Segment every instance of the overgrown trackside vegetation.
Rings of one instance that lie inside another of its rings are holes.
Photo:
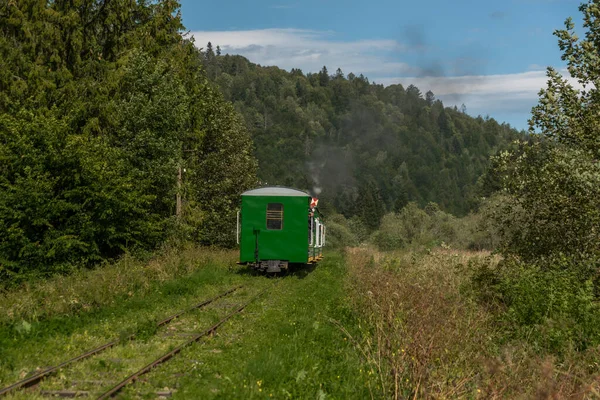
[[[4,311],[0,317],[0,325],[17,325],[22,322],[33,323],[56,317],[67,317],[96,310],[102,308],[114,306],[133,295],[141,296],[166,282],[182,279],[201,268],[208,270],[211,266],[218,265],[222,269],[235,263],[237,253],[233,251],[189,247],[183,249],[169,250],[146,261],[141,260],[129,255],[123,257],[117,262],[106,265],[102,269],[90,270],[79,270],[67,276],[56,276],[44,281],[23,283],[18,290],[7,290],[0,298],[0,306]]]
[[[220,328],[213,337],[187,348],[175,358],[151,372],[145,379],[126,389],[124,396],[154,396],[165,388],[175,389],[174,398],[291,398],[302,397],[369,398],[381,390],[381,381],[359,352],[355,351],[344,331],[358,337],[360,321],[349,303],[345,285],[346,267],[342,255],[332,252],[315,268],[301,268],[284,277],[274,286],[274,279],[252,273],[244,267],[232,267],[236,252],[190,248],[180,253],[171,252],[149,262],[139,262],[128,258],[103,268],[79,271],[67,277],[54,277],[47,281],[27,284],[24,291],[8,291],[0,306],[10,311],[0,319],[0,388],[42,367],[53,365],[117,337],[125,338],[134,331],[138,336],[135,341],[125,341],[106,352],[64,369],[43,382],[40,389],[60,389],[87,390],[97,395],[113,381],[118,381],[165,352],[194,333],[206,328],[240,304],[240,297],[225,298],[214,307],[177,320],[166,329],[152,329],[157,321],[236,285],[245,285],[239,291],[243,302],[266,286],[272,288],[239,315]],[[37,390],[18,392],[14,398],[42,398]]]
[[[473,304],[461,298],[459,288],[464,279],[458,271],[470,256],[463,254],[454,256],[447,253],[436,253],[430,257],[408,252],[404,257],[397,254],[387,253],[382,254],[374,250],[354,248],[348,250],[349,286],[353,306],[364,315],[363,342],[356,345],[367,355],[372,367],[384,384],[380,393],[381,398],[451,398],[477,396],[477,386],[475,379],[481,369],[476,360],[483,358],[492,349],[493,337],[487,333],[489,323],[485,314]]]
[[[80,270],[68,276],[56,276],[48,280],[24,284],[18,289],[7,290],[0,298],[0,306],[4,311],[0,319],[0,386],[4,387],[40,367],[56,364],[66,359],[65,355],[74,356],[116,338],[125,337],[134,332],[142,332],[157,321],[171,314],[240,282],[240,276],[231,273],[229,266],[235,261],[235,253],[228,251],[212,251],[205,249],[189,248],[182,251],[172,251],[145,262],[126,257],[116,263],[93,270]]]
[[[600,262],[600,143],[599,117],[600,109],[598,82],[600,65],[598,58],[600,31],[600,1],[592,0],[580,6],[586,31],[582,39],[576,35],[571,17],[565,21],[565,29],[555,32],[570,74],[584,89],[576,89],[554,69],[548,68],[548,87],[540,92],[539,104],[534,107],[530,125],[541,129],[541,136],[531,136],[529,142],[521,142],[511,151],[504,152],[493,159],[494,168],[487,182],[494,182],[498,200],[492,214],[501,236],[500,250],[506,259],[496,268],[483,268],[475,278],[483,300],[506,307],[505,319],[511,322],[511,335],[532,341],[540,350],[561,354],[571,349],[582,350],[600,345],[600,281],[598,277]]]
[[[45,276],[117,256],[127,248],[154,249],[169,237],[219,244],[231,244],[236,202],[240,191],[254,185],[256,164],[251,154],[251,139],[230,105],[208,81],[201,62],[201,55],[191,42],[182,37],[183,28],[177,1],[78,0],[45,2],[26,0],[0,3],[0,279],[5,282],[19,280],[31,275]],[[176,191],[185,196],[183,219],[174,220]],[[178,168],[185,169],[182,188],[177,187]]]
[[[390,398],[567,398],[572,396],[582,398],[597,396],[599,392],[597,377],[600,372],[597,361],[600,354],[597,347],[583,351],[568,349],[558,357],[550,352],[541,351],[534,337],[511,337],[514,326],[494,304],[477,302],[478,286],[473,284],[473,278],[482,269],[496,266],[501,257],[488,254],[439,249],[429,253],[411,251],[382,253],[370,248],[355,248],[348,251],[347,260],[349,271],[349,293],[353,308],[362,314],[362,335],[354,342],[358,351],[365,354],[370,366],[383,384],[379,396]],[[536,298],[541,306],[544,299]]]

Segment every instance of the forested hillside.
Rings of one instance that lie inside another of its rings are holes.
[[[324,66],[321,72],[307,75],[296,69],[288,72],[276,67],[261,67],[240,56],[223,55],[209,43],[203,51],[209,77],[217,82],[225,96],[243,116],[254,140],[259,166],[259,177],[263,183],[284,185],[313,190],[322,189],[321,198],[347,216],[373,211],[380,217],[386,211],[400,210],[409,200],[421,203],[436,202],[445,210],[462,216],[474,208],[476,183],[488,164],[489,157],[515,139],[523,137],[523,133],[489,118],[473,118],[455,107],[446,109],[431,91],[424,94],[415,86],[392,85],[387,87],[371,82],[365,76],[346,75],[339,69],[332,76]]]
[[[522,134],[492,119],[473,118],[455,108],[445,108],[430,91],[423,96],[417,87],[380,86],[359,75],[329,74],[325,67],[318,75],[258,66],[239,56],[222,55],[210,46],[203,50],[186,38],[177,1],[78,0],[74,2],[26,0],[0,3],[0,279],[11,281],[34,274],[42,276],[113,258],[130,249],[151,250],[171,239],[231,246],[240,191],[258,184],[281,184],[319,192],[324,204],[348,216],[359,216],[374,230],[385,212],[399,210],[411,200],[423,204],[434,201],[444,210],[460,215],[474,209],[476,183],[494,152]]]
[[[9,281],[32,275],[45,275],[114,257],[129,249],[153,249],[175,234],[203,243],[229,244],[232,240],[235,223],[235,203],[241,190],[255,185],[256,162],[251,153],[251,138],[233,108],[206,77],[198,50],[180,34],[184,31],[177,1],[82,0],[76,1],[51,1],[24,0],[0,3],[0,281]],[[183,211],[175,219],[177,191],[184,198]],[[178,186],[179,170],[184,184]]]

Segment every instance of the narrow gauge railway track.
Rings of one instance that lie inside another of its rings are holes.
[[[237,307],[209,328],[202,332],[197,334],[187,341],[148,364],[136,372],[132,374],[97,398],[100,400],[105,400],[113,397],[129,384],[132,383],[142,375],[150,371],[155,367],[167,361],[182,351],[186,347],[213,333],[222,325],[234,316],[242,312],[245,308],[259,297],[268,291],[272,286],[264,289],[244,303]]]
[[[63,362],[55,366],[50,367],[31,376],[4,388],[0,389],[0,397],[16,390],[29,387],[38,383],[46,377],[65,367],[98,354],[115,346],[122,342],[118,339],[104,344]],[[209,299],[203,301],[191,307],[170,316],[162,320],[156,324],[157,328],[163,327],[184,314],[194,310],[200,309],[220,299],[229,295],[243,287],[242,285],[238,285]],[[130,335],[126,340],[131,340],[135,339],[135,335]]]

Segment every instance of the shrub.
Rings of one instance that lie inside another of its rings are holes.
[[[596,259],[584,262],[562,256],[558,256],[533,263],[524,262],[514,258],[509,258],[500,263],[497,269],[491,269],[485,264],[478,266],[472,280],[480,299],[488,305],[495,303],[500,306],[504,312],[498,314],[499,319],[506,324],[508,337],[525,339],[547,351],[560,353],[569,349],[581,350],[600,344],[600,306],[596,300],[594,279],[595,273],[600,264]]]
[[[547,143],[522,144],[521,150],[512,154],[506,153],[500,156],[500,172],[503,176],[504,188],[503,202],[498,204],[493,216],[501,232],[502,240],[502,249],[504,253],[517,255],[523,259],[531,261],[561,253],[578,257],[583,254],[592,255],[600,254],[599,225],[600,227],[600,165],[591,155],[579,150],[569,149],[559,145]]]
[[[479,250],[490,249],[493,242],[494,234],[485,230],[485,218],[475,213],[462,218],[457,218],[450,214],[441,211],[435,203],[429,203],[423,211],[414,203],[410,203],[398,213],[391,213],[384,216],[379,229],[371,237],[371,241],[381,250],[388,250],[419,247],[431,247],[447,245],[454,248]]]
[[[327,218],[326,225],[327,232],[326,237],[326,243],[327,247],[339,248],[349,246],[355,246],[359,243],[358,238],[350,226],[349,223],[343,215],[339,214],[335,214]]]

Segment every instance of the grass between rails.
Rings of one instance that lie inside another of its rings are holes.
[[[30,285],[20,292],[5,292],[0,302],[12,315],[2,315],[0,327],[0,386],[5,386],[41,368],[53,365],[114,338],[136,331],[142,340],[124,345],[63,370],[42,384],[41,389],[82,389],[81,382],[91,386],[84,389],[98,395],[108,382],[120,380],[148,361],[174,347],[177,343],[157,338],[165,332],[156,332],[151,328],[157,320],[240,283],[254,290],[270,283],[267,277],[247,273],[246,269],[232,268],[237,253],[188,248],[185,252],[167,254],[146,264],[127,259],[105,268]],[[380,389],[375,374],[369,370],[346,336],[332,321],[338,321],[354,335],[358,334],[357,319],[349,304],[344,284],[346,270],[342,256],[333,252],[315,269],[301,269],[280,279],[278,285],[221,328],[213,339],[186,348],[181,355],[156,369],[121,394],[125,398],[155,398],[159,389],[176,387],[175,397],[183,398],[369,398]],[[209,312],[199,312],[179,322],[178,327],[201,331],[227,313],[229,308],[242,301],[230,299]],[[32,398],[34,391],[20,391],[13,398]],[[65,297],[85,306],[73,307],[63,301]]]
[[[430,253],[381,253],[370,248],[348,249],[349,291],[354,307],[363,317],[362,342],[356,343],[384,384],[379,395],[389,398],[582,398],[600,397],[599,382],[600,370],[598,349],[569,353],[560,358],[539,351],[539,346],[524,340],[513,340],[509,325],[504,324],[501,316],[504,310],[489,309],[485,303],[478,302],[473,294],[471,276],[483,265],[492,269],[498,260],[484,253],[437,250]]]
[[[228,267],[234,263],[236,253],[190,248],[180,252],[174,252],[163,255],[148,263],[127,259],[101,269],[82,271],[76,274],[26,286],[17,291],[5,293],[1,300],[2,308],[8,310],[10,314],[2,313],[0,325],[0,386],[5,386],[32,373],[37,369],[56,364],[78,354],[119,337],[123,338],[134,332],[143,335],[159,319],[243,281],[243,277],[230,272]],[[67,302],[75,302],[86,306],[71,308]]]
[[[66,388],[89,392],[91,396],[96,397],[105,392],[123,379],[186,341],[192,336],[212,325],[221,318],[226,311],[232,308],[232,304],[246,302],[261,288],[269,282],[256,282],[250,287],[245,287],[238,290],[226,297],[219,299],[200,310],[194,310],[184,314],[165,327],[158,329],[145,337],[116,346],[101,354],[76,364],[56,376],[45,380],[39,387],[43,390],[58,390]],[[129,388],[132,397],[139,398],[156,398],[156,390],[145,391],[138,385],[134,385]],[[153,373],[141,378],[150,382],[156,382],[157,376]],[[177,374],[166,378],[168,387],[175,381]]]
[[[348,249],[344,256],[333,251],[315,268],[305,268],[276,279],[277,285],[220,328],[214,336],[186,348],[181,354],[123,390],[121,398],[155,398],[161,390],[181,399],[254,398],[352,398],[600,398],[600,350],[594,349],[552,357],[533,343],[516,339],[499,316],[505,311],[487,307],[473,292],[472,276],[484,266],[492,269],[498,260],[486,253],[437,250],[428,253],[410,252],[382,253],[369,248]],[[209,326],[276,280],[235,267],[236,252],[192,248],[167,253],[147,263],[127,258],[107,267],[25,286],[19,291],[5,292],[0,299],[1,307],[12,312],[0,315],[0,384],[1,388],[39,369],[56,364],[100,344],[135,332],[139,340],[125,343],[95,357],[65,369],[39,385],[44,390],[85,390],[96,396],[147,363]],[[237,284],[244,284],[246,288],[205,310],[190,313],[167,328],[154,329],[155,322],[221,292]],[[34,398],[34,391],[21,391],[11,398]]]
[[[175,383],[172,378],[178,373],[182,376],[176,383],[179,388],[173,398],[190,399],[194,398],[253,399],[267,398],[322,399],[328,398],[355,399],[372,398],[371,393],[378,390],[376,376],[368,371],[364,361],[349,342],[347,336],[330,321],[338,320],[356,334],[358,320],[349,305],[344,283],[346,272],[343,258],[339,254],[331,253],[314,269],[301,269],[282,279],[271,291],[251,305],[241,314],[217,332],[214,338],[186,350],[182,356],[163,366],[155,373],[151,381],[155,389]],[[133,398],[135,391],[132,387],[126,394]]]

